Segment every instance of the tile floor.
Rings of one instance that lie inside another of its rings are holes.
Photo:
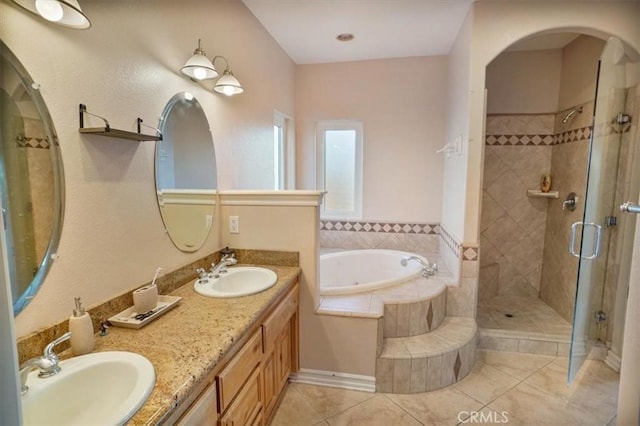
[[[272,421],[271,426],[334,425],[380,426],[397,425],[459,425],[500,424],[544,426],[577,425],[614,425],[615,420],[619,375],[600,361],[588,360],[572,387],[565,386],[567,359],[563,357],[491,351],[478,351],[478,359],[473,371],[460,382],[444,389],[423,393],[405,395],[370,393],[293,383],[289,384],[281,404]]]
[[[479,302],[477,319],[478,327],[485,329],[511,330],[521,332],[527,332],[550,335],[556,337],[569,339],[571,335],[571,324],[564,319],[552,308],[538,298],[533,298],[510,296],[498,296],[485,301]],[[507,313],[512,317],[506,317]]]

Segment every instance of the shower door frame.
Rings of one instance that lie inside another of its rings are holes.
[[[602,337],[601,328],[604,323],[595,319],[602,310],[606,276],[610,268],[608,264],[611,234],[611,228],[607,226],[606,217],[614,216],[620,161],[622,134],[612,122],[612,117],[624,112],[626,87],[625,65],[620,63],[624,49],[620,40],[612,37],[606,44],[599,62],[587,170],[587,180],[584,210],[582,221],[574,224],[572,228],[572,242],[577,228],[582,225],[579,253],[575,253],[573,246],[569,248],[570,252],[579,259],[567,382],[572,382],[598,339]]]

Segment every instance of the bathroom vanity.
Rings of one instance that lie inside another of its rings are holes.
[[[203,424],[236,425],[264,425],[273,414],[287,382],[290,373],[298,370],[299,267],[266,266],[278,274],[278,280],[272,288],[254,295],[227,299],[203,297],[195,292],[190,280],[169,295],[182,297],[180,304],[162,317],[141,329],[110,328],[108,336],[96,338],[96,351],[121,350],[135,352],[145,356],[153,363],[156,373],[156,384],[149,398],[128,424],[198,425]]]

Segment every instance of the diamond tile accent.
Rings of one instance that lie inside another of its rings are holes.
[[[463,255],[463,259],[469,261],[478,259],[478,249],[475,247],[466,247],[464,250]]]
[[[18,147],[25,148],[48,149],[50,148],[50,142],[45,138],[33,138],[20,136],[16,139],[16,143]]]
[[[429,305],[428,310],[426,317],[428,328],[428,330],[432,330],[432,326],[434,314],[433,313],[432,301],[429,301]]]
[[[460,357],[460,352],[459,350],[456,356],[456,359],[453,366],[454,374],[454,376],[457,382],[458,379],[461,366],[462,365]]]

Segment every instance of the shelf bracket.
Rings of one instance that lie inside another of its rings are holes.
[[[106,132],[110,131],[110,125],[107,119],[101,116],[88,112],[85,104],[79,104],[79,125],[80,129],[84,128],[84,115],[85,113],[92,116],[99,118],[104,122],[105,126],[105,130]]]

